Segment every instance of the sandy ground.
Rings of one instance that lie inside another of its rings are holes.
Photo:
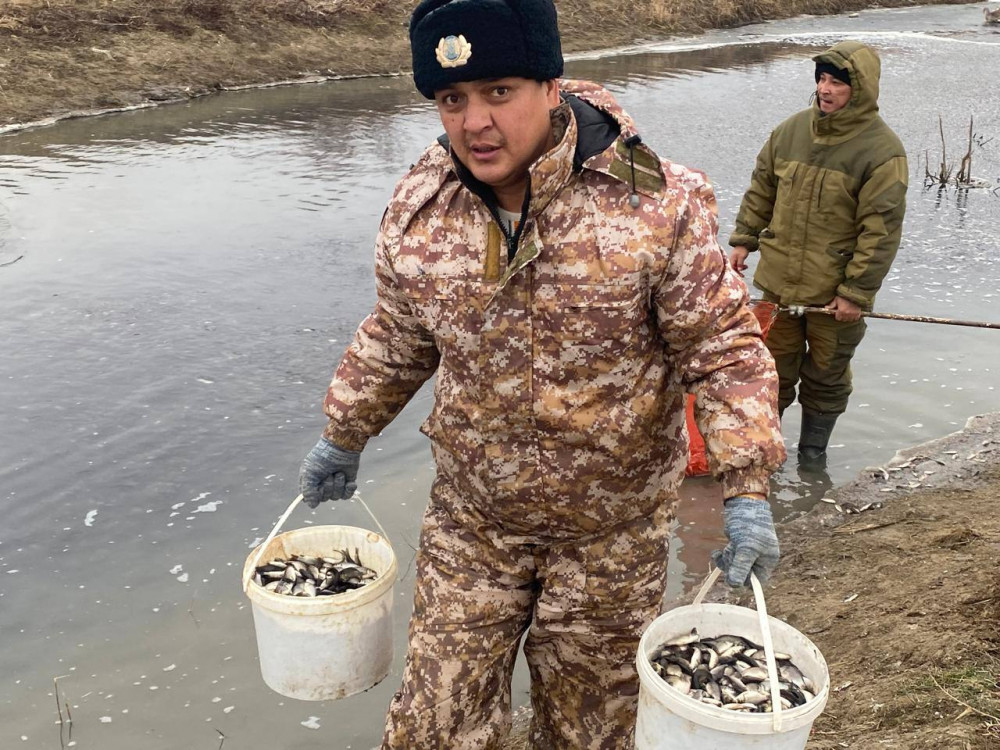
[[[898,453],[887,465],[865,469],[855,480],[832,491],[811,513],[781,526],[782,562],[767,592],[768,612],[806,634],[825,656],[831,673],[831,694],[824,712],[814,725],[809,750],[889,748],[896,749],[984,750],[1000,748],[1000,515],[996,507],[1000,487],[1000,417],[999,413],[972,418],[962,431]],[[507,750],[523,750],[528,712],[518,715]],[[730,596],[718,585],[716,599],[753,606],[747,595]]]

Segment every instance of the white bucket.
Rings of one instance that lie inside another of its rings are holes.
[[[262,678],[268,686],[284,696],[304,700],[335,700],[372,688],[387,675],[393,659],[392,618],[393,587],[397,572],[397,562],[390,544],[376,532],[348,526],[316,526],[281,533],[271,540],[260,557],[261,563],[293,555],[326,556],[336,550],[358,551],[362,564],[376,571],[379,577],[361,588],[334,596],[298,597],[270,592],[252,581],[245,587],[252,604]],[[243,571],[244,581],[251,575],[259,546],[248,557]]]
[[[804,750],[813,722],[820,715],[828,699],[830,682],[826,662],[817,647],[805,636],[784,622],[766,616],[759,584],[754,580],[758,611],[727,604],[700,604],[701,600],[718,574],[716,570],[691,605],[676,608],[658,617],[644,632],[638,648],[637,659],[640,687],[635,744],[637,750]],[[790,654],[793,662],[817,689],[815,697],[803,705],[777,713],[747,714],[701,703],[672,688],[656,674],[649,660],[650,655],[666,641],[690,633],[694,627],[703,639],[732,633],[763,645],[766,651]],[[762,613],[769,633],[762,632]]]

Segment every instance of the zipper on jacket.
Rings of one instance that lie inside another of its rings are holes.
[[[495,197],[491,196],[491,200],[483,200],[489,212],[499,227],[506,241],[508,253],[508,265],[513,262],[527,219],[526,219],[531,196],[530,183],[529,183],[521,209],[516,231],[512,234],[507,230],[506,222],[502,221],[499,215],[498,206]]]

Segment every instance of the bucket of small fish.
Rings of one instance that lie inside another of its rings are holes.
[[[753,579],[758,609],[701,601],[720,573],[715,570],[691,605],[672,609],[654,620],[642,635],[637,655],[640,689],[635,742],[635,750],[804,750],[813,723],[825,706],[829,692],[828,666],[818,648],[804,635],[782,621],[767,616],[759,583]]]
[[[271,540],[258,559],[259,546],[249,556],[242,572],[252,606],[262,678],[269,687],[284,696],[304,700],[336,700],[371,688],[387,676],[393,657],[392,624],[393,587],[398,565],[391,546],[379,533],[347,526],[317,526],[280,533]]]

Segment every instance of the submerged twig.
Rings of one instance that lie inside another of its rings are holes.
[[[61,704],[59,694],[58,681],[58,677],[53,679],[55,691],[55,700],[59,717],[59,722],[61,726],[64,722],[64,718],[62,712]]]
[[[981,148],[994,139],[974,132],[974,117],[970,116],[968,131],[966,152],[962,155],[956,174],[954,164],[948,163],[946,140],[943,127],[943,118],[939,114],[939,131],[942,152],[940,163],[935,174],[931,172],[929,152],[925,151],[925,186],[938,185],[942,188],[950,184],[962,190],[973,188],[990,188],[989,184],[982,180],[975,180],[972,176],[971,168],[972,164],[974,147]]]
[[[0,263],[0,267],[10,266],[22,259],[24,256],[23,254],[12,260],[2,263]]]
[[[60,744],[62,748],[66,748],[66,739],[64,736],[64,729],[68,728],[69,736],[69,740],[72,741],[72,724],[73,724],[69,701],[61,701],[59,691],[58,680],[70,675],[61,675],[53,678],[57,711],[59,718],[59,724]],[[66,714],[64,718],[62,708],[65,704]]]
[[[971,183],[971,167],[973,139],[973,119],[970,115],[970,121],[968,137],[968,146],[966,154],[962,158],[958,174],[956,177],[956,183]]]

